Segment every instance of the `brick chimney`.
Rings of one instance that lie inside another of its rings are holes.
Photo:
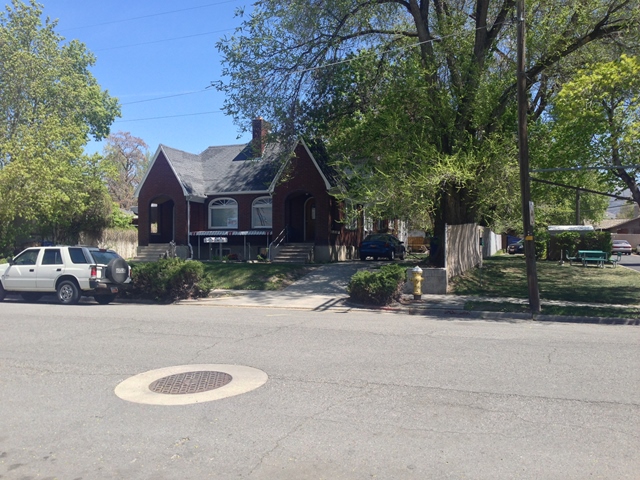
[[[268,123],[261,117],[256,117],[252,122],[252,128],[253,136],[252,140],[254,156],[257,157],[261,157],[264,152],[265,147],[266,143],[266,139],[269,132],[268,129]]]

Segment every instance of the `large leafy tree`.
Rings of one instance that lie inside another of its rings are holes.
[[[322,136],[336,152],[343,152],[351,166],[350,190],[372,205],[388,206],[400,212],[410,206],[428,211],[439,234],[446,223],[496,222],[518,211],[517,203],[515,115],[515,0],[460,0],[294,0],[284,3],[277,0],[260,0],[237,34],[219,43],[228,79],[217,86],[227,93],[226,111],[242,124],[255,115],[267,116],[283,136],[310,133]],[[528,3],[528,57],[527,76],[532,120],[540,119],[560,86],[580,62],[579,55],[598,42],[614,40],[621,43],[637,34],[639,9],[638,0],[588,0],[581,2],[538,0]]]
[[[640,154],[640,58],[623,54],[617,60],[595,62],[585,65],[570,82],[566,83],[559,94],[553,110],[554,121],[554,138],[564,157],[586,167],[604,167],[609,174],[601,176],[619,190],[629,189],[636,204],[640,205],[640,186],[638,182],[639,168],[621,168],[637,165]]]
[[[81,222],[87,223],[87,228],[97,228],[109,214],[110,204],[106,190],[101,182],[102,174],[98,169],[96,159],[83,156],[83,148],[90,138],[101,139],[108,135],[110,125],[119,113],[118,101],[102,90],[89,70],[96,60],[81,43],[75,40],[63,44],[63,38],[55,32],[55,22],[41,20],[42,7],[33,1],[28,4],[13,0],[0,15],[0,235],[5,249],[14,247],[19,239],[34,233],[59,239],[81,228]]]
[[[140,138],[134,136],[129,132],[120,131],[107,137],[104,152],[103,168],[105,169],[107,186],[114,202],[121,208],[128,210],[135,204],[134,192],[145,174],[149,162],[148,145]]]

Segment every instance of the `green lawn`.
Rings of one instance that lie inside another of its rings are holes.
[[[613,268],[608,264],[604,269],[593,266],[585,267],[575,264],[571,266],[567,263],[560,265],[554,261],[537,261],[537,271],[541,300],[560,300],[594,304],[612,304],[624,306],[640,306],[640,273],[620,267]],[[523,256],[515,256],[499,255],[485,260],[482,267],[466,273],[452,281],[452,292],[456,294],[492,297],[511,297],[527,299],[528,295],[525,260]],[[582,314],[595,308],[583,308],[571,307],[569,312],[563,314]],[[513,307],[506,306],[502,308],[512,308],[511,312],[524,307],[514,305]],[[625,315],[630,315],[639,310],[631,308]],[[543,307],[543,313],[550,313],[551,307]],[[491,308],[484,305],[476,305],[477,309]]]
[[[247,263],[231,262],[227,263],[215,262],[202,262],[207,272],[211,274],[215,281],[214,288],[219,289],[258,290],[279,290],[307,273],[311,267],[297,264]]]

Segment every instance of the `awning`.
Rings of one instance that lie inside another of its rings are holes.
[[[191,235],[202,236],[258,236],[272,235],[272,231],[266,230],[250,230],[248,231],[203,231],[191,232],[190,236]]]
[[[583,232],[594,231],[593,226],[589,225],[552,225],[548,226],[549,233],[566,232],[571,232],[569,231],[578,232]]]

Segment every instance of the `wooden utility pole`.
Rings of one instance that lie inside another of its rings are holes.
[[[525,5],[524,0],[517,0],[517,85],[518,119],[519,159],[522,206],[524,233],[524,241],[529,298],[529,302],[532,313],[539,313],[541,309],[536,268],[535,245],[533,230],[533,205],[530,198],[529,158],[528,141],[527,116],[528,110],[527,83],[525,66],[525,21],[524,17]]]

